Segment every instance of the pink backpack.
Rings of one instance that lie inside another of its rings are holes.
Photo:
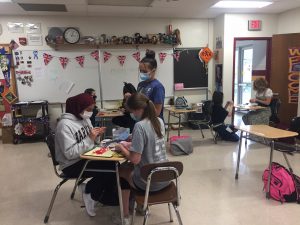
[[[295,184],[294,177],[295,175],[290,173],[285,167],[277,163],[273,162],[272,165],[271,173],[270,192],[270,197],[278,201],[283,202],[294,202],[298,200],[298,196]],[[264,184],[264,190],[266,191],[267,189],[269,172],[269,168],[267,168],[264,172],[262,177]]]

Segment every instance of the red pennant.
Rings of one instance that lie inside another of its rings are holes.
[[[180,56],[180,52],[178,51],[173,54],[174,60],[175,58],[178,63]]]
[[[137,62],[140,62],[140,52],[136,52],[132,54],[133,58],[136,59]]]
[[[78,62],[81,67],[85,66],[84,65],[84,63],[85,57],[83,56],[78,56],[75,58],[77,62]]]
[[[99,62],[99,54],[98,50],[93,51],[90,55],[92,56],[90,57],[92,57],[97,61]]]
[[[53,58],[53,56],[49,54],[44,53],[43,56],[45,65],[48,65],[49,63]]]
[[[118,56],[119,64],[120,62],[121,66],[123,66],[125,62],[126,58],[126,56]]]
[[[69,61],[70,60],[66,57],[59,57],[59,60],[63,68],[64,69],[65,69]]]
[[[111,58],[112,54],[108,52],[105,51],[103,54],[104,59],[104,63],[105,63]]]
[[[167,53],[159,53],[160,64],[161,63],[163,63],[167,55]]]

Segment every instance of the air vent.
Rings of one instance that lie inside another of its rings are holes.
[[[155,0],[88,0],[88,5],[94,5],[111,6],[120,6],[143,7],[150,7],[152,3]]]
[[[26,11],[40,11],[57,12],[67,12],[66,6],[63,4],[31,4],[19,3],[20,7],[21,7]]]

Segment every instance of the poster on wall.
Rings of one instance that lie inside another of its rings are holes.
[[[216,91],[218,91],[222,92],[223,90],[223,70],[222,66],[223,68],[222,64],[217,64],[215,68],[215,79]]]
[[[290,48],[289,51],[289,64],[288,83],[288,96],[289,104],[298,104],[299,92],[299,86],[300,66],[300,48]]]

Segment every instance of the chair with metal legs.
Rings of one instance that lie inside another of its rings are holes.
[[[173,218],[171,209],[171,205],[172,205],[176,213],[177,218],[180,225],[183,225],[181,217],[179,211],[178,206],[179,208],[181,198],[179,188],[179,177],[183,171],[183,164],[180,162],[167,162],[163,163],[151,164],[146,165],[141,168],[141,175],[142,179],[147,180],[147,185],[145,193],[134,188],[132,190],[135,197],[135,202],[132,223],[134,225],[134,221],[136,210],[137,205],[143,205],[143,211],[145,212],[143,225],[147,224],[149,216],[149,210],[150,206],[161,204],[168,204],[168,208],[170,216],[170,222],[173,222]],[[166,182],[170,180],[170,184],[165,188],[159,191],[155,192],[150,192],[150,186],[152,182]]]
[[[59,173],[57,170],[57,166],[60,164],[56,161],[55,152],[55,133],[51,132],[50,133],[46,138],[46,142],[50,152],[50,154],[52,161],[55,174],[61,179],[62,179],[56,187],[53,193],[50,204],[47,211],[46,215],[44,219],[44,223],[47,223],[49,219],[50,214],[52,210],[57,194],[61,186],[69,180],[71,179],[76,181],[77,177],[69,177],[62,173],[63,172]],[[74,196],[77,185],[75,184],[72,194]],[[85,179],[83,177],[78,183],[78,184],[82,183]]]

